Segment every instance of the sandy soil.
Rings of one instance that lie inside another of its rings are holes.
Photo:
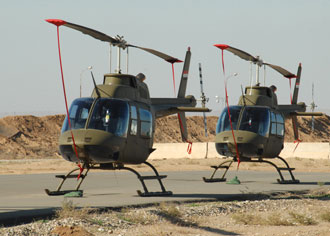
[[[42,159],[58,155],[58,139],[63,121],[65,115],[55,115],[53,116],[36,117],[34,116],[9,116],[0,119],[0,160],[3,159],[11,160],[16,159]],[[304,142],[330,142],[330,116],[324,116],[315,118],[315,131],[311,133],[311,118],[298,117],[300,134],[300,139]],[[182,142],[179,127],[179,123],[176,115],[157,119],[154,140],[155,143],[169,143]],[[187,117],[187,124],[189,135],[189,140],[193,142],[197,142],[214,141],[215,137],[215,130],[218,117],[208,117],[208,137],[206,138],[204,134],[204,124],[201,116]],[[291,119],[286,122],[286,131],[285,142],[294,142]]]

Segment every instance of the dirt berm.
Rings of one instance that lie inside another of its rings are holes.
[[[0,119],[0,159],[14,159],[37,158],[44,158],[57,156],[58,150],[58,139],[63,121],[65,115],[55,115],[51,116],[38,117],[34,116],[9,116]],[[311,117],[298,117],[299,124],[300,138],[304,142],[330,142],[330,116],[324,116],[315,118],[315,131],[311,133]],[[164,117],[156,121],[155,142],[162,143],[170,143],[181,142],[181,138],[177,116]],[[216,124],[218,117],[212,116],[207,118],[208,128],[208,137],[206,138],[204,134],[204,125],[202,117],[194,116],[187,118],[187,124],[191,142],[197,142],[214,141]],[[286,132],[285,141],[290,142],[294,142],[291,120],[286,120]]]

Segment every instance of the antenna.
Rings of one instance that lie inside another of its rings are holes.
[[[314,113],[314,111],[317,106],[314,101],[314,83],[312,83],[312,103],[310,105],[312,113],[313,111]],[[312,116],[312,120],[311,124],[312,132],[314,132],[314,116]]]
[[[91,72],[91,76],[93,81],[94,87],[98,97],[99,99],[101,96],[99,90],[96,84],[94,76],[92,70]]]
[[[202,70],[201,63],[199,63],[199,74],[200,80],[201,96],[201,103],[203,108],[205,108],[206,102],[210,101],[208,97],[207,99],[204,93],[203,87]],[[207,121],[205,112],[203,112],[203,117],[204,125],[205,135],[206,139],[208,137],[207,128]],[[206,150],[205,159],[207,158],[208,152],[208,140],[206,143]]]

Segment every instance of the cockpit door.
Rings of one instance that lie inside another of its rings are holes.
[[[275,157],[279,155],[283,148],[284,138],[285,127],[284,124],[284,118],[282,114],[274,111],[272,111],[271,114],[271,123],[270,127],[269,138],[265,154],[266,157]]]
[[[130,116],[129,129],[127,139],[127,147],[125,153],[126,162],[135,163],[140,163],[146,160],[150,153],[152,147],[153,141],[153,129],[154,119],[149,107],[147,105],[138,103],[130,103]]]

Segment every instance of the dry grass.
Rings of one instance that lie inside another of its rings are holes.
[[[246,225],[253,225],[276,226],[289,226],[302,225],[307,226],[312,225],[316,225],[318,222],[310,216],[292,211],[287,214],[279,212],[273,212],[268,214],[261,214],[257,213],[253,214],[247,213],[236,213],[232,215],[232,219],[233,219],[238,223]]]
[[[160,213],[172,218],[179,218],[183,215],[182,214],[179,210],[179,207],[169,203],[162,202],[159,206]]]
[[[306,225],[316,225],[317,223],[318,222],[311,217],[311,216],[304,214],[302,214],[294,212],[289,212],[289,214],[294,223],[295,224],[308,226]]]
[[[325,221],[328,222],[330,222],[330,211],[329,210],[327,211],[323,211],[325,212],[321,213],[320,218]]]
[[[128,208],[123,208],[117,215],[118,218],[120,219],[128,222],[134,224],[148,225],[156,222],[157,221],[157,217],[154,216],[147,211],[141,210],[135,210]]]
[[[70,217],[75,219],[92,221],[90,214],[92,211],[92,209],[86,207],[82,208],[77,208],[77,206],[70,200],[68,200],[64,199],[64,200],[62,203],[62,207],[58,210],[55,212],[56,218],[61,219],[70,218]]]

